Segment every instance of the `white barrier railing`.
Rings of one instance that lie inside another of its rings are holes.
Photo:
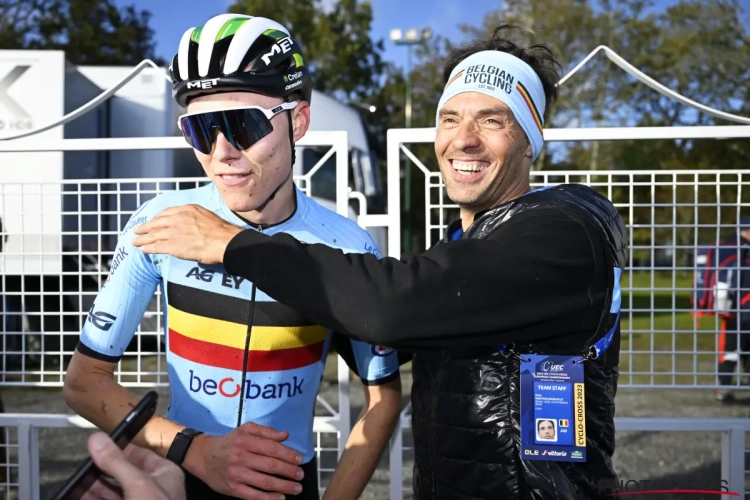
[[[624,417],[615,419],[615,429],[619,432],[626,431],[649,432],[721,432],[721,483],[726,485],[728,491],[721,495],[721,500],[730,500],[745,499],[750,492],[746,486],[745,456],[746,452],[745,440],[747,432],[750,432],[750,419],[740,418],[642,418]],[[411,430],[411,418],[407,415],[405,410],[391,439],[389,451],[390,475],[390,500],[402,500],[405,492],[410,492],[412,487],[404,485],[403,476],[404,450],[403,438],[404,430]]]
[[[619,431],[658,432],[721,432],[721,481],[729,491],[721,497],[727,500],[741,498],[750,493],[745,487],[745,438],[750,429],[750,419],[740,418],[615,418],[615,428]],[[4,485],[7,492],[17,489],[19,499],[30,500],[40,500],[40,461],[39,430],[46,428],[71,428],[94,429],[90,423],[79,417],[70,415],[0,414],[0,428],[17,428],[18,482],[9,481]],[[390,448],[390,500],[400,500],[411,488],[403,484],[403,431],[411,428],[411,419],[403,417],[393,436]],[[337,433],[338,423],[334,417],[315,417],[314,431],[319,435],[316,447],[319,467],[318,476],[321,494],[326,488],[321,476],[324,472],[332,474],[333,470],[321,466],[323,453],[336,453],[336,448],[322,446],[320,436],[326,433]],[[7,449],[15,448],[9,444]]]
[[[67,428],[96,429],[91,423],[78,416],[61,414],[56,415],[0,413],[0,428],[16,427],[17,431],[17,475],[18,479],[16,483],[11,482],[9,477],[5,486],[6,492],[16,489],[18,493],[18,499],[29,500],[42,500],[40,494],[40,453],[39,430],[47,428]],[[313,430],[317,437],[315,449],[318,466],[318,481],[321,493],[325,490],[325,483],[322,479],[322,474],[332,474],[335,470],[322,464],[331,460],[324,460],[323,455],[328,454],[338,454],[338,446],[328,447],[323,443],[322,434],[333,434],[338,436],[341,423],[339,417],[327,417],[315,416]],[[13,449],[12,445],[6,445],[8,450]]]

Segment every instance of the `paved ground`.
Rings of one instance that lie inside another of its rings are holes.
[[[623,483],[630,481],[630,490],[638,487],[661,488],[719,489],[721,482],[720,464],[720,435],[711,433],[684,434],[679,432],[661,433],[619,432],[614,462]],[[719,404],[714,400],[712,390],[623,390],[617,395],[617,416],[732,417],[748,417],[750,413],[750,401],[729,406]],[[85,455],[85,440],[90,431],[70,429],[45,429],[40,432],[41,476],[40,487],[43,500],[49,497]],[[7,412],[36,413],[70,413],[63,401],[59,389],[2,389],[2,395]],[[384,456],[379,469],[361,499],[389,499],[388,456]],[[335,387],[330,382],[335,370],[335,363],[330,363],[321,393],[328,400],[334,399]],[[352,393],[353,415],[358,414],[362,401],[358,384],[354,384]],[[408,489],[411,476],[410,452],[404,454],[406,498],[410,498]],[[403,378],[406,395],[411,385],[410,372],[406,369]],[[165,391],[160,391],[163,396],[160,403],[160,411],[165,411],[167,402]],[[407,433],[403,442],[409,445],[411,436]],[[697,499],[701,496],[691,495],[682,498]],[[0,499],[5,495],[0,487]],[[145,388],[133,392],[144,393]]]

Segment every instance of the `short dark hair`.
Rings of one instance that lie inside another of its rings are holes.
[[[514,24],[507,24],[503,23],[496,27],[489,39],[479,40],[453,50],[447,56],[443,72],[444,84],[447,83],[454,68],[462,61],[473,54],[484,51],[493,50],[505,52],[517,57],[528,64],[538,75],[542,83],[545,96],[547,110],[558,99],[558,90],[557,85],[561,77],[558,68],[562,72],[562,66],[555,59],[551,50],[547,45],[535,44],[525,46],[519,45],[510,40],[506,33],[512,31],[518,31],[524,34],[531,35],[535,34],[531,29]]]

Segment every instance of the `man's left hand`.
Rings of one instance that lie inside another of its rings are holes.
[[[181,259],[211,265],[222,263],[225,250],[231,239],[244,229],[229,223],[210,211],[197,205],[186,205],[166,209],[148,222],[136,227],[134,233],[140,236],[133,240],[132,244],[147,254],[168,254]]]

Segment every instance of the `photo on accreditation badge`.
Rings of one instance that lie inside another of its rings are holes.
[[[536,418],[536,442],[557,442],[557,421],[553,419]]]

